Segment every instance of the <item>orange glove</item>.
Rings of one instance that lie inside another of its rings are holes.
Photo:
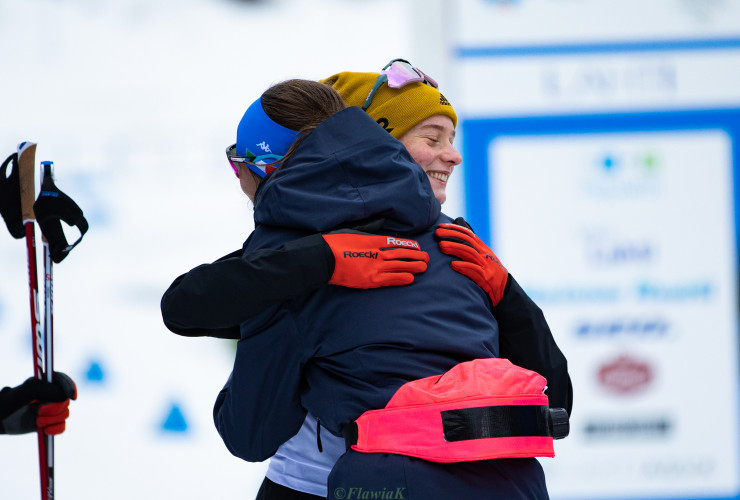
[[[500,302],[503,296],[508,278],[508,272],[490,248],[486,245],[469,229],[453,224],[440,224],[435,231],[435,237],[439,242],[440,249],[443,253],[460,258],[462,261],[454,261],[450,264],[452,269],[466,276],[471,279],[488,294],[494,307]]]
[[[353,232],[324,234],[322,236],[334,255],[335,267],[329,283],[352,288],[368,289],[386,286],[410,285],[414,280],[414,274],[425,272],[429,258],[428,253],[421,251],[418,242],[410,239]]]

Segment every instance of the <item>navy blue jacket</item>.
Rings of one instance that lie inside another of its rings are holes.
[[[414,238],[430,256],[427,272],[416,276],[413,285],[364,290],[330,286],[269,309],[242,324],[233,371],[214,408],[215,425],[232,454],[250,461],[263,461],[300,428],[307,410],[319,418],[322,426],[335,434],[365,411],[382,408],[403,383],[444,372],[463,361],[499,356],[498,327],[490,309],[488,296],[471,280],[449,268],[452,257],[441,253],[432,235],[437,224],[453,221],[441,212],[425,173],[413,160],[405,148],[358,108],[347,108],[323,122],[305,140],[290,159],[261,184],[255,204],[255,230],[245,246],[245,252],[272,247],[312,233],[328,231],[344,223],[383,217],[385,222],[381,234]],[[534,458],[514,461],[527,471],[521,481],[536,481],[544,491],[544,479]],[[509,461],[497,460],[497,468]]]

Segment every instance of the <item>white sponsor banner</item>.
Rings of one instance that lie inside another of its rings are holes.
[[[488,146],[491,239],[501,260],[543,310],[559,345],[567,356],[576,396],[569,437],[556,443],[556,459],[542,459],[552,498],[735,498],[740,490],[738,452],[737,283],[731,136],[721,129],[697,129],[539,135],[498,135]]]
[[[592,43],[612,42],[616,40],[629,41],[641,41],[649,38],[658,40],[716,38],[736,36],[740,29],[740,2],[716,0],[559,0],[456,0],[450,4],[450,13],[462,29],[455,30],[454,38],[456,45],[468,47],[539,45],[543,44]]]
[[[460,60],[457,102],[467,118],[533,114],[615,112],[626,110],[654,110],[700,108],[740,107],[740,48],[728,49],[704,51],[688,50],[656,52],[651,51],[536,55],[521,57],[473,57]]]

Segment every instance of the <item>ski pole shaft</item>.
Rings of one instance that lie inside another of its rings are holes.
[[[45,307],[44,324],[45,352],[45,361],[44,368],[47,382],[53,382],[53,362],[54,358],[53,339],[53,262],[48,240],[42,234],[42,241],[44,257],[44,303]],[[54,496],[54,435],[45,435],[46,459],[46,489],[42,491],[42,499],[45,495],[46,500],[53,500]],[[53,182],[53,162],[41,162],[41,185],[48,175]]]

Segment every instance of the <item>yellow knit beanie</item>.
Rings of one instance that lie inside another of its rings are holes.
[[[371,117],[397,139],[401,138],[406,132],[419,123],[434,115],[442,115],[450,117],[455,127],[457,123],[457,115],[448,100],[435,88],[424,83],[411,83],[398,89],[390,87],[386,84],[381,85],[375,94],[369,107],[366,111]],[[319,81],[334,88],[341,96],[347,105],[362,107],[380,73],[343,72]]]

